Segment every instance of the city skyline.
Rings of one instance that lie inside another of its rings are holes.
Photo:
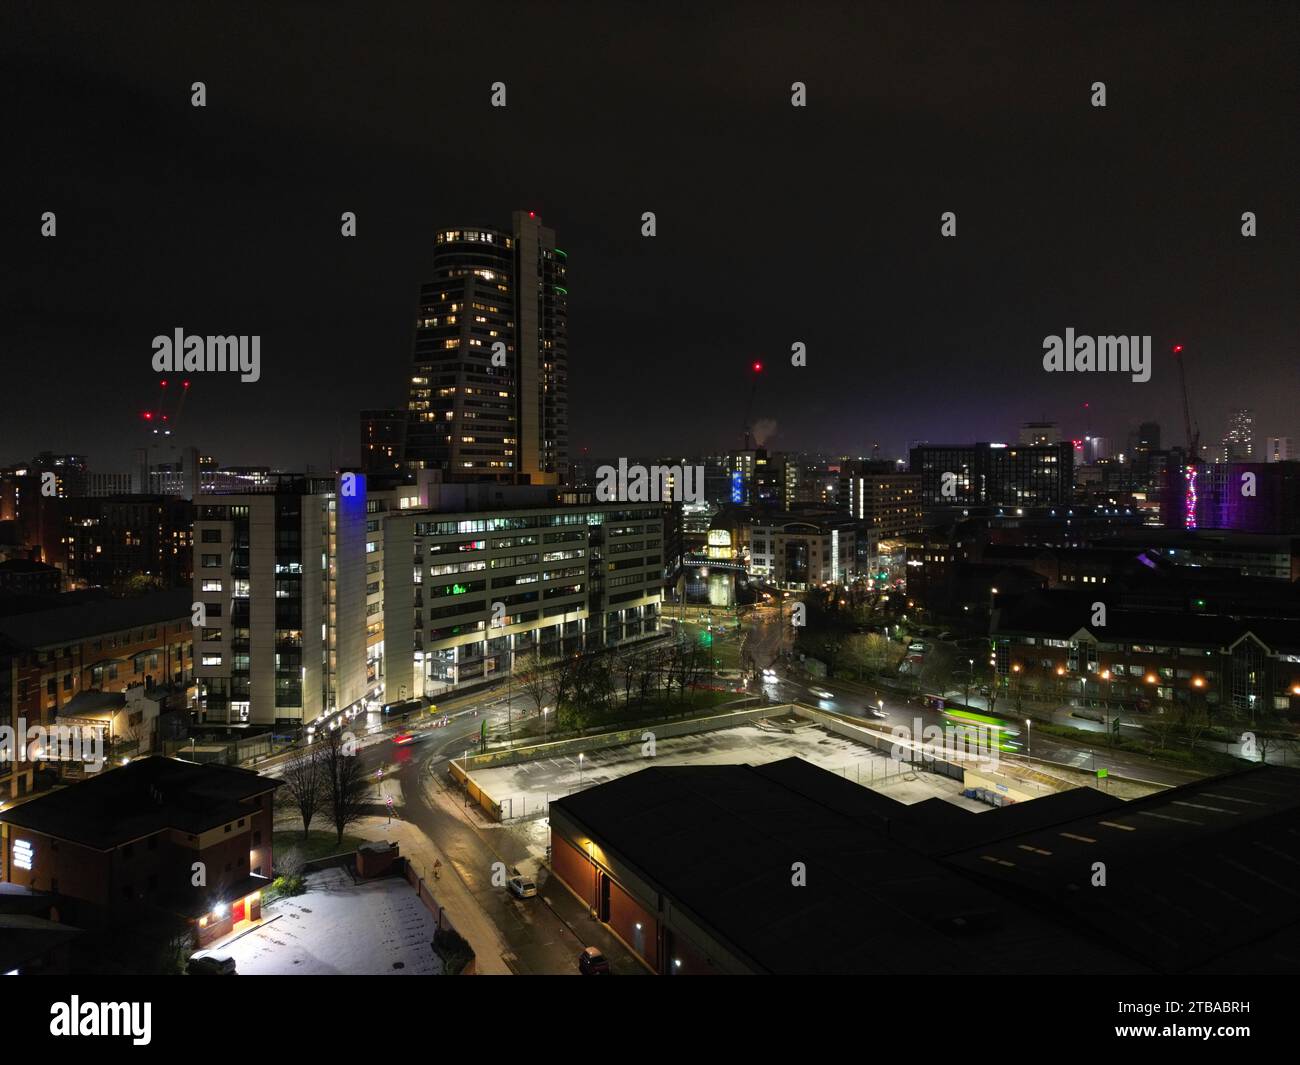
[[[929,74],[919,82],[887,45],[906,31],[895,14],[832,12],[815,28],[779,33],[775,14],[742,25],[706,24],[685,44],[674,24],[637,26],[628,46],[676,58],[631,87],[549,14],[545,57],[505,41],[507,107],[490,106],[493,75],[446,43],[423,41],[405,15],[361,31],[391,59],[386,81],[361,76],[352,35],[314,26],[312,44],[348,76],[304,83],[253,33],[231,62],[220,56],[203,15],[178,16],[194,35],[193,48],[142,68],[135,56],[159,28],[79,10],[96,43],[87,49],[64,10],[30,16],[65,49],[39,61],[15,36],[0,47],[26,89],[3,337],[17,391],[51,400],[8,412],[4,462],[41,449],[89,453],[98,469],[124,469],[159,383],[149,363],[151,338],[171,331],[262,336],[261,381],[195,380],[180,437],[229,463],[321,468],[356,459],[356,411],[404,403],[420,284],[430,276],[440,228],[497,224],[510,210],[532,210],[562,235],[569,258],[572,453],[717,452],[740,441],[751,360],[765,363],[753,415],[773,425],[771,446],[860,453],[876,441],[899,455],[910,440],[1002,439],[1032,417],[1115,438],[1142,420],[1178,425],[1181,409],[1168,348],[1185,343],[1194,413],[1211,441],[1234,406],[1255,409],[1261,435],[1297,436],[1288,399],[1297,392],[1294,191],[1297,150],[1279,87],[1296,86],[1288,22],[1267,31],[1232,11],[1191,10],[1171,29],[1152,13],[1126,12],[1122,24],[1029,12],[1021,28],[994,30],[975,12],[947,13],[952,29],[930,41]],[[1070,327],[1082,333],[1151,335],[1155,363],[1150,381],[1042,372],[1042,339]],[[425,103],[433,84],[448,111],[480,118],[447,137]],[[1205,45],[1226,37],[1240,41],[1252,62],[1208,60]],[[657,412],[649,431],[619,410],[633,396]],[[995,78],[977,58],[983,45],[1009,61]],[[1048,53],[1033,43],[1056,26],[1070,30]],[[451,164],[468,154],[481,161],[472,183]],[[708,59],[720,50],[740,64],[723,78]],[[827,39],[863,37],[868,59]],[[206,107],[190,107],[190,85],[205,78]],[[1091,84],[1107,80],[1107,107],[1090,105]],[[789,106],[794,81],[807,85],[807,108]],[[42,212],[56,213],[58,236],[41,237]],[[943,212],[956,213],[956,238],[940,237]],[[1243,211],[1257,216],[1258,236],[1241,236]],[[656,213],[657,236],[641,237],[643,212]],[[790,366],[793,343],[806,344],[807,366]],[[691,402],[708,397],[711,417],[694,417]],[[844,142],[845,122],[870,136]],[[340,235],[349,210],[358,236]]]
[[[1300,971],[1300,454],[1297,188],[1300,10],[1263,1],[1064,5],[1015,0],[658,5],[219,5],[44,0],[5,11],[0,60],[17,87],[0,278],[0,974],[56,977],[8,983],[18,1038],[99,1037],[191,1049],[214,1005],[243,1049],[409,1043],[402,1010],[375,1023],[369,995],[320,1025],[270,982],[193,989],[163,976],[851,975],[920,1002],[879,1020],[911,1049],[944,1010],[931,979],[946,976],[1009,1010],[1024,1047],[1287,1032],[1274,975]],[[484,1013],[482,984],[441,983],[424,1026],[435,1038]]]

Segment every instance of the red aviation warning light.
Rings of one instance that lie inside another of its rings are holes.
[[[756,373],[760,373],[762,370],[762,364],[759,360],[752,363],[752,370]]]

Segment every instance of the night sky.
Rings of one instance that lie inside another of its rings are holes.
[[[508,225],[512,208],[536,209],[569,255],[571,443],[599,455],[712,450],[739,444],[752,359],[767,362],[754,417],[775,420],[771,447],[902,454],[908,440],[1012,439],[1021,421],[1043,417],[1122,440],[1129,425],[1154,417],[1181,443],[1181,410],[1168,345],[1182,341],[1203,442],[1218,441],[1230,406],[1254,407],[1257,435],[1300,435],[1297,341],[1297,7],[1283,4],[1009,5],[542,5],[274,3],[198,4],[6,3],[0,45],[6,102],[0,343],[5,381],[0,463],[24,460],[40,449],[89,453],[93,470],[125,469],[157,392],[150,339],[172,331],[262,335],[261,382],[197,375],[176,437],[232,462],[297,467],[356,461],[359,408],[404,405],[416,299],[441,225]],[[1081,334],[1151,334],[1157,351],[1152,379],[1042,372],[1042,339],[1071,327]],[[940,214],[957,212],[958,238],[939,237]],[[340,237],[341,212],[357,212],[358,238]],[[57,212],[57,238],[40,237],[41,212]],[[507,83],[508,108],[488,106],[495,80]],[[207,108],[190,107],[190,84],[206,82]],[[794,80],[808,84],[808,107],[789,105]],[[794,340],[808,344],[808,367],[789,365]],[[1242,238],[1240,215],[1255,211],[1260,235]],[[639,235],[645,210],[657,212],[658,237]],[[1092,82],[1105,81],[1108,107],[1090,106]]]

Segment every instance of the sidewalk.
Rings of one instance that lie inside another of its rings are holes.
[[[425,878],[427,888],[445,910],[448,918],[457,931],[467,939],[475,951],[477,972],[486,975],[510,975],[512,971],[502,956],[513,952],[501,937],[496,925],[483,911],[462,881],[449,860],[417,826],[395,817],[390,824],[385,817],[369,817],[349,827],[349,832],[365,839],[398,842],[402,855],[411,863],[418,875]],[[432,880],[432,870],[435,860],[441,860],[441,878]]]

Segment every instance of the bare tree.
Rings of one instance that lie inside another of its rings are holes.
[[[327,730],[322,738],[317,741],[324,779],[323,792],[323,806],[325,815],[337,833],[337,842],[341,843],[346,828],[360,820],[365,811],[369,782],[363,767],[355,752],[355,739],[341,730]]]
[[[527,654],[523,667],[516,676],[515,682],[523,694],[534,707],[534,713],[540,716],[552,697],[554,690],[554,664],[545,657],[539,645],[535,643]]]
[[[322,754],[325,748],[321,743],[315,743],[296,752],[285,765],[282,777],[284,786],[280,793],[282,803],[299,814],[302,824],[303,838],[307,837],[311,823],[325,800],[325,769]]]

